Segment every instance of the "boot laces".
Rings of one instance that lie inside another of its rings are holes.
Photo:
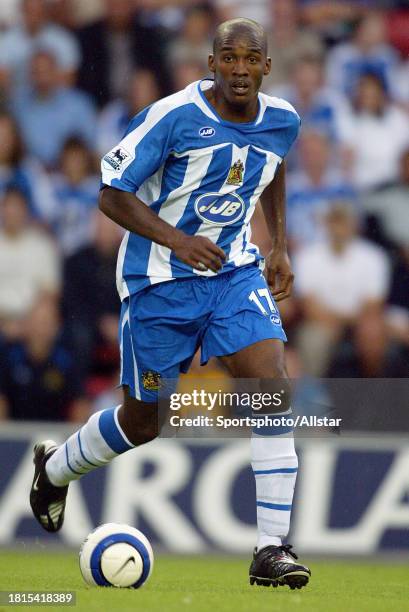
[[[278,548],[285,553],[291,555],[294,559],[298,559],[298,557],[294,551],[292,551],[293,546],[288,544],[287,545],[283,545],[276,547]]]

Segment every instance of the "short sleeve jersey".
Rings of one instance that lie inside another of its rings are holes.
[[[223,120],[207,100],[203,92],[212,86],[213,81],[206,79],[191,84],[185,89],[159,101],[142,111],[132,120],[122,141],[102,158],[102,184],[134,194],[165,221],[189,235],[205,236],[222,248],[228,258],[219,274],[261,259],[258,249],[251,241],[250,220],[261,193],[273,179],[279,165],[288,152],[299,131],[300,119],[293,107],[287,101],[258,93],[259,108],[256,120],[248,123],[239,123]],[[127,232],[120,247],[117,270],[117,285],[121,300],[150,285],[178,278],[215,275],[212,271],[198,271],[177,259],[170,249],[136,234]]]

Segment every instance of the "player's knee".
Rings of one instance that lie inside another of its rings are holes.
[[[130,442],[136,446],[150,442],[158,436],[159,432],[158,410],[156,404],[146,403],[131,397],[125,394],[125,399],[123,404],[118,412],[118,416],[119,422],[125,434],[128,438]]]
[[[270,359],[265,361],[265,374],[262,378],[267,378],[274,379],[279,381],[287,379],[287,374],[285,364],[284,351],[276,351],[274,355]]]
[[[274,379],[277,381],[287,379],[287,374],[285,364],[284,344],[280,341],[269,341],[260,345],[260,352],[254,355],[254,365],[252,366],[258,373],[255,377],[263,379]]]
[[[274,400],[273,402],[268,404],[261,412],[274,413],[286,412],[291,406],[291,401],[292,395],[290,382],[286,373],[285,368],[281,369],[277,369],[274,376],[272,375],[268,378],[264,378],[259,381],[261,393],[265,394]]]
[[[271,364],[271,378],[276,379],[282,380],[287,379],[287,375],[284,360],[281,362],[282,361],[275,363]]]
[[[260,388],[261,392],[270,394],[271,397],[275,398],[273,406],[268,408],[268,412],[283,412],[288,410],[291,405],[291,389],[285,365],[284,355],[278,354],[272,359],[268,365],[268,373],[262,378],[260,378]],[[275,403],[279,399],[279,404]]]

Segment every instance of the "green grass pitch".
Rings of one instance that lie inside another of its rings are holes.
[[[371,612],[385,610],[389,612],[409,610],[409,567],[401,564],[390,564],[330,561],[311,561],[312,577],[310,584],[302,590],[292,591],[287,587],[269,588],[249,585],[247,574],[249,559],[215,556],[193,557],[181,557],[157,556],[151,580],[140,590],[89,587],[84,584],[79,570],[77,556],[72,553],[0,552],[0,590],[44,590],[76,590],[77,604],[73,607],[63,607],[68,611],[124,612],[140,610],[144,612],[249,612],[280,611]],[[55,609],[55,607],[31,606],[33,610]],[[10,607],[0,606],[0,612],[9,612]]]

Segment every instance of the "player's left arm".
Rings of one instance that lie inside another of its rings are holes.
[[[287,251],[286,232],[286,217],[285,213],[286,205],[285,178],[285,163],[283,160],[277,171],[273,180],[267,187],[261,195],[260,199],[268,230],[272,240],[273,246],[271,251],[266,258],[266,279],[275,300],[280,301],[290,296],[294,279],[294,275],[290,263]]]

